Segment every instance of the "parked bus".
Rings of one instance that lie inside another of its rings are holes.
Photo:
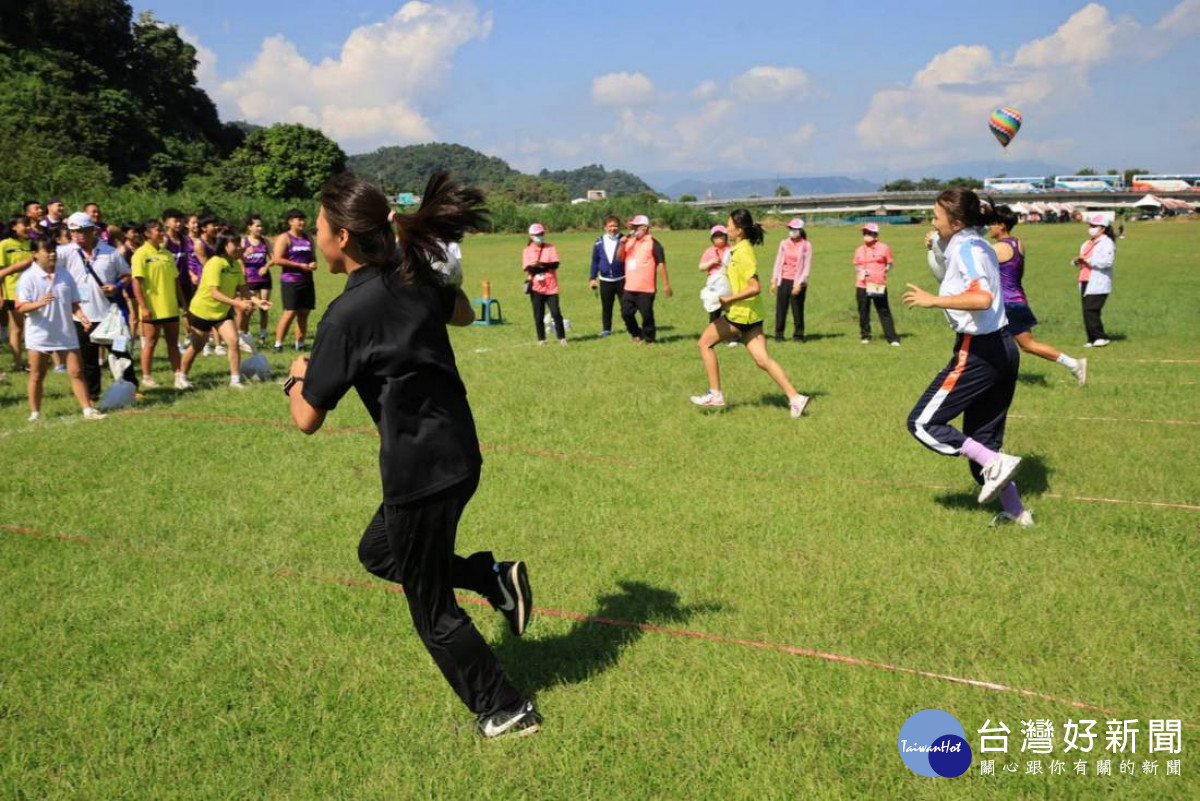
[[[992,178],[984,178],[984,192],[1038,192],[1047,191],[1050,187],[1050,179],[1046,177],[996,177]]]
[[[1200,192],[1200,175],[1189,175],[1179,174],[1169,175],[1164,174],[1160,175],[1135,175],[1132,180],[1132,187],[1134,191],[1151,193],[1156,192]]]
[[[1121,191],[1125,189],[1122,175],[1076,175],[1074,176],[1055,176],[1053,186],[1056,191]]]

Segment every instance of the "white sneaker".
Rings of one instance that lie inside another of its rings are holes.
[[[40,412],[36,411],[35,412],[31,412],[28,418],[28,422],[32,423],[40,421]]]
[[[1002,489],[1009,483],[1022,461],[1020,457],[1001,453],[982,467],[982,475],[984,482],[978,497],[978,504],[985,504],[997,496]]]
[[[250,335],[247,333],[241,333],[239,336],[239,350],[244,353],[250,354],[254,353],[254,349]]]
[[[177,373],[175,377],[174,386],[175,390],[189,390],[194,389],[194,384],[189,380],[187,376],[182,373]]]
[[[899,347],[901,346],[901,342],[897,340],[898,341],[893,341],[888,344],[893,347]]]
[[[150,389],[157,388],[160,386],[151,376],[143,375],[140,382],[141,387]]]
[[[1076,378],[1079,386],[1085,386],[1087,379],[1087,375],[1088,361],[1085,357],[1077,360],[1077,365],[1076,370],[1072,371]]]
[[[1092,344],[1093,347],[1104,347],[1110,345],[1110,340],[1106,339],[1096,339]]]
[[[710,390],[702,396],[691,396],[690,401],[694,404],[701,407],[720,408],[726,405],[722,392]]]
[[[185,354],[189,346],[187,343],[181,343],[178,347],[180,354]]]
[[[230,388],[235,389],[242,390],[246,388],[246,386],[240,378],[236,380],[231,379],[229,383]]]
[[[211,345],[206,343],[203,348],[201,354],[202,356],[207,357],[211,356],[213,353],[213,349]]]
[[[733,340],[727,343],[727,347],[737,347],[741,344],[739,340]]]
[[[790,415],[793,420],[801,417],[806,407],[810,401],[810,397],[802,395],[798,395],[789,401],[789,405]]]
[[[227,349],[225,345],[221,344],[216,346],[213,350],[213,354],[220,356],[227,354]]]
[[[568,344],[568,340],[565,338],[563,338],[559,340],[559,344],[562,346],[566,346]]]
[[[1025,508],[1021,514],[1015,517],[1006,511],[1002,511],[995,516],[988,527],[995,528],[1013,524],[1022,528],[1031,528],[1035,525],[1031,510]]]
[[[871,340],[867,338],[864,338],[860,340],[860,344],[867,345],[868,343],[869,345]]]
[[[546,345],[546,341],[544,340],[539,340],[537,343],[538,346],[541,347]]]
[[[100,420],[104,419],[108,416],[94,407],[89,406],[83,409],[82,415],[85,420]]]

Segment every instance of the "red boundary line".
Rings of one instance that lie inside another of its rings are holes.
[[[1113,710],[1099,705],[999,683],[961,677],[812,649],[619,619],[608,618],[543,607],[534,607],[538,614],[582,623],[624,628],[681,638],[762,650],[836,663],[931,679],[1071,706],[1076,709],[1097,712],[1113,718],[1117,713]],[[357,589],[378,589],[397,594],[404,594],[403,587],[371,580],[317,576],[284,569],[271,574],[281,578],[297,578],[311,582]],[[0,532],[93,546],[94,541],[82,536],[50,533],[23,526],[0,525]],[[457,595],[458,602],[481,607],[490,606],[486,600],[478,597]],[[1188,728],[1200,728],[1194,724],[1183,724]]]

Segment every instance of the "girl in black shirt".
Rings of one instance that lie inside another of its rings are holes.
[[[381,190],[361,177],[346,173],[329,181],[321,191],[316,244],[332,271],[349,275],[343,293],[330,303],[319,325],[310,359],[297,358],[285,387],[293,419],[306,434],[315,433],[348,390],[354,388],[379,429],[383,501],[360,541],[359,558],[370,573],[403,585],[417,633],[451,686],[478,717],[478,730],[484,738],[535,732],[541,720],[533,705],[510,684],[493,652],[455,600],[454,587],[468,589],[484,596],[506,616],[514,634],[522,635],[532,610],[532,598],[524,562],[496,562],[488,551],[465,558],[453,554],[458,520],[477,487],[482,460],[473,419],[445,326],[470,324],[475,316],[464,294],[440,281],[430,264],[445,260],[442,242],[454,241],[486,220],[481,192],[456,185],[445,172],[431,179],[414,214],[395,214]]]

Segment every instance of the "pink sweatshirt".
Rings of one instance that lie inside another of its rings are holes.
[[[811,243],[806,239],[793,240],[789,237],[781,241],[779,246],[771,280],[771,286],[777,287],[781,280],[789,280],[801,284],[807,284],[810,274],[812,250]]]

